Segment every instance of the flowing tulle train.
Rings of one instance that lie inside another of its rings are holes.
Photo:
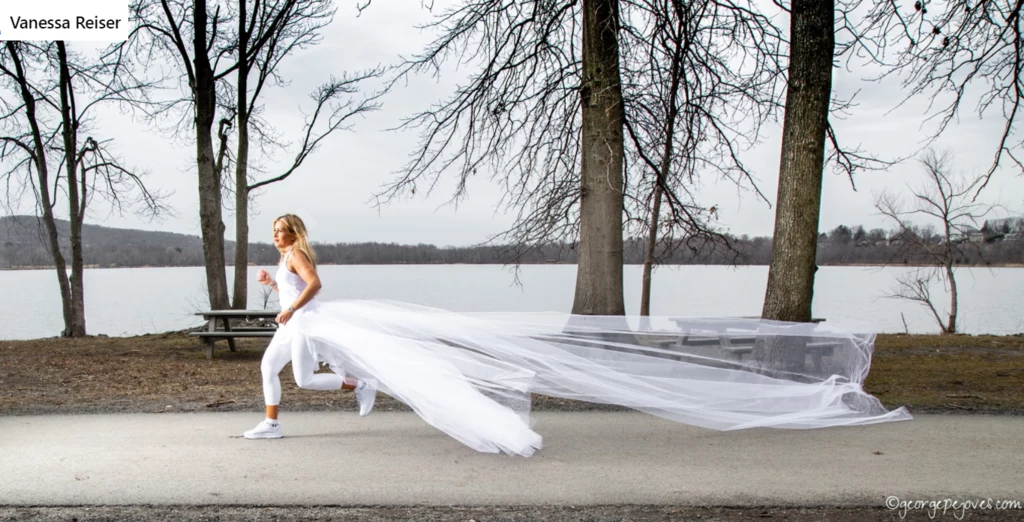
[[[335,371],[356,377],[377,379],[381,391],[409,405],[425,421],[475,450],[529,456],[542,446],[542,438],[530,426],[531,393],[622,406],[717,431],[758,427],[803,428],[870,424],[911,418],[904,408],[889,412],[861,387],[871,362],[874,335],[831,326],[750,320],[572,316],[567,314],[465,314],[387,301],[313,301],[277,332],[283,339],[302,344]]]

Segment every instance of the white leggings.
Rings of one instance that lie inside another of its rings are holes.
[[[328,373],[315,374],[318,365],[315,359],[308,349],[300,343],[278,342],[272,341],[266,350],[262,359],[261,369],[266,406],[279,406],[281,395],[281,388],[279,374],[287,363],[291,361],[295,382],[300,388],[318,390],[340,390],[345,381],[342,377],[332,372]]]

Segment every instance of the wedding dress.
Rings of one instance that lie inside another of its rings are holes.
[[[542,447],[542,437],[532,429],[530,419],[531,393],[627,407],[676,421],[719,431],[758,427],[805,428],[866,424],[911,419],[905,408],[888,411],[861,387],[870,365],[874,334],[858,334],[825,325],[734,319],[673,319],[662,317],[577,316],[566,314],[466,314],[396,302],[368,300],[317,301],[314,297],[279,328],[275,342],[298,343],[338,374],[378,380],[379,390],[405,403],[428,423],[475,450],[529,456]],[[295,301],[306,283],[281,263],[276,276],[282,304]],[[785,369],[777,364],[779,350],[799,350]],[[803,362],[805,351],[814,364],[792,363],[796,358]]]

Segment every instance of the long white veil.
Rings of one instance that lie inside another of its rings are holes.
[[[322,303],[296,318],[300,340],[339,373],[380,380],[381,390],[409,404],[423,419],[475,449],[529,455],[540,446],[540,437],[529,428],[531,393],[625,407],[716,431],[758,427],[805,428],[866,424],[911,419],[905,408],[888,411],[861,387],[869,371],[875,335],[824,324],[782,323],[750,319],[685,319],[662,317],[577,316],[557,313],[467,314],[386,301],[335,301]]]

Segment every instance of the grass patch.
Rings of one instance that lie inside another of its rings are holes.
[[[915,411],[1007,412],[1024,414],[1024,336],[912,335],[880,335],[877,339],[871,369],[864,388],[879,398],[888,407],[904,405]]]

